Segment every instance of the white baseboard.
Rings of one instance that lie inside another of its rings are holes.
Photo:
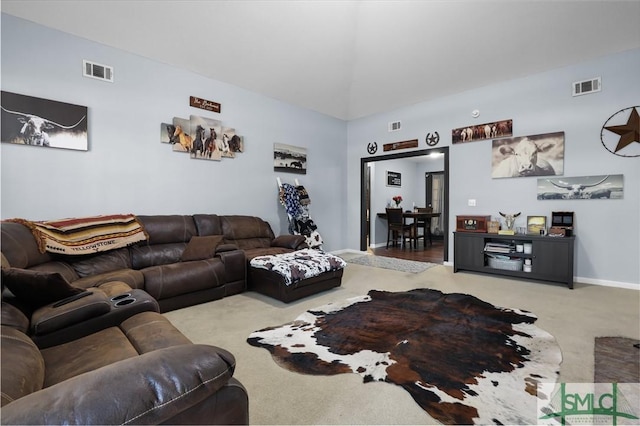
[[[630,283],[614,281],[598,279],[579,277],[575,277],[575,282],[586,284],[621,288],[635,290],[640,290],[640,284],[636,283]]]
[[[574,281],[578,283],[603,286],[612,287],[635,290],[640,291],[640,283],[631,283],[599,279],[580,277],[575,277]],[[340,249],[342,250],[331,251],[332,254],[350,253],[363,254],[363,255],[368,253],[366,251],[362,251],[351,249]],[[453,267],[453,261],[445,261],[442,265]]]

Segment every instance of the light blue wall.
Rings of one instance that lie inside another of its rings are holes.
[[[640,104],[640,50],[635,50],[528,77],[481,88],[352,121],[348,125],[348,199],[358,200],[360,191],[360,158],[369,156],[366,150],[367,144],[376,141],[380,147],[385,143],[419,138],[419,150],[428,148],[424,140],[427,133],[440,132],[439,146],[450,146],[450,203],[449,230],[455,230],[455,215],[470,214],[498,216],[498,211],[523,213],[516,226],[524,226],[527,215],[546,215],[550,221],[551,211],[574,211],[576,218],[576,276],[584,282],[640,287],[640,157],[625,158],[611,154],[601,144],[600,131],[605,121],[618,110]],[[537,201],[537,178],[491,179],[491,140],[451,145],[451,130],[468,125],[497,121],[504,119],[513,119],[514,137],[561,131],[565,131],[565,151],[564,176],[624,174],[624,200]],[[359,204],[350,202],[347,211],[348,247],[359,248]],[[571,97],[571,82],[602,76],[602,92],[576,97]],[[388,133],[388,122],[402,121],[402,131]],[[452,236],[450,232],[449,261],[453,260]],[[468,199],[477,199],[477,207],[466,206]],[[470,116],[475,108],[482,113],[476,120]],[[378,155],[386,154],[379,150]]]
[[[536,178],[492,180],[490,176],[490,140],[450,147],[450,231],[458,214],[489,214],[496,217],[498,210],[550,217],[552,210],[575,210],[577,276],[586,282],[640,286],[640,159],[617,157],[604,149],[599,140],[600,127],[612,113],[640,102],[640,51],[636,50],[383,113],[347,123],[176,68],[2,14],[1,90],[89,106],[89,152],[1,145],[1,218],[20,217],[36,220],[109,213],[166,214],[214,213],[259,215],[270,222],[276,233],[286,232],[287,218],[277,201],[276,176],[291,182],[297,177],[308,188],[312,200],[311,211],[329,250],[358,249],[360,230],[360,158],[369,156],[365,150],[369,142],[385,143],[418,138],[422,150],[426,133],[438,131],[441,136],[440,146],[451,145],[450,133],[452,128],[504,119],[514,119],[514,136],[564,131],[566,140],[564,176],[624,174],[625,189],[624,200],[536,201]],[[246,152],[234,159],[217,163],[191,160],[159,142],[159,123],[196,113],[223,121],[245,137]],[[271,167],[274,141],[308,148],[308,175],[276,174]],[[106,83],[81,77],[82,58],[114,66],[116,83]],[[596,94],[573,98],[570,92],[571,82],[601,75],[604,90]],[[188,107],[191,94],[222,103],[222,115]],[[388,121],[402,120],[402,131],[387,132]],[[482,111],[478,120],[470,117],[473,108]],[[468,198],[477,199],[477,207],[467,207]],[[453,260],[453,248],[450,244],[449,259]]]
[[[346,199],[346,123],[342,121],[269,98],[195,74],[3,14],[2,19],[1,86],[6,91],[88,106],[89,151],[85,152],[2,144],[1,218],[21,217],[36,220],[114,213],[159,214],[183,214],[204,213],[257,215],[268,221],[276,233],[287,233],[287,217],[277,199],[276,176],[291,184],[296,177],[308,189],[311,199],[311,213],[325,242],[325,250],[336,250],[345,247],[343,206]],[[218,119],[244,136],[245,152],[233,159],[217,162],[189,159],[188,155],[171,151],[170,145],[160,143],[160,123],[172,121],[173,116],[187,118],[192,114]],[[306,175],[275,173],[273,169],[273,146],[274,142],[307,147],[308,170]],[[114,84],[82,77],[82,59],[114,66]],[[188,98],[192,95],[222,103],[222,114],[217,114],[190,107]],[[215,39],[211,49],[215,53]]]

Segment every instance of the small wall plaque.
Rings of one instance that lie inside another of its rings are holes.
[[[399,172],[387,171],[387,186],[390,186],[401,187],[401,173]]]
[[[387,151],[412,148],[418,147],[418,139],[413,139],[415,140],[412,140],[397,142],[386,144],[383,145],[383,151]]]
[[[222,112],[221,111],[221,104],[219,103],[200,98],[192,96],[190,96],[190,106],[218,113]]]

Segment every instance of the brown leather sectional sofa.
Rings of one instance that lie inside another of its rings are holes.
[[[197,214],[193,215],[169,215],[137,216],[148,235],[148,240],[128,247],[86,256],[65,256],[41,252],[29,228],[19,223],[5,221],[0,224],[2,243],[2,252],[10,266],[42,272],[59,272],[73,287],[88,288],[112,281],[124,282],[134,289],[142,289],[148,293],[159,303],[161,313],[243,292],[247,287],[247,260],[258,255],[285,253],[305,246],[304,237],[297,235],[283,235],[276,238],[268,222],[254,216],[220,216],[213,214]],[[183,261],[182,256],[193,237],[202,237],[217,236],[223,238],[212,255],[204,253],[201,259]]]
[[[248,424],[248,393],[233,376],[235,361],[233,355],[219,347],[193,344],[159,313],[217,299],[247,290],[247,260],[257,255],[283,253],[305,247],[304,237],[289,235],[275,237],[268,223],[256,216],[176,215],[137,216],[148,235],[148,240],[125,248],[83,256],[66,256],[40,252],[30,229],[20,223],[4,221],[0,223],[3,271],[20,271],[55,277],[75,291],[61,306],[59,301],[36,307],[5,289],[3,277],[2,326],[2,424],[160,424]],[[210,250],[209,241],[216,241],[215,251]]]

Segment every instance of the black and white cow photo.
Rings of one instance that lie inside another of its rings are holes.
[[[88,147],[87,128],[87,107],[2,91],[1,96],[1,141],[6,143],[80,150],[86,151]]]
[[[537,200],[552,200],[556,199],[565,200],[590,199],[622,199],[624,191],[623,178],[622,174],[605,175],[574,177],[548,178],[538,178],[538,187]]]
[[[302,174],[306,174],[307,162],[307,153],[306,148],[283,144],[274,143],[274,171],[279,172],[288,172]]]
[[[492,178],[502,178],[536,176],[550,176],[563,174],[564,150],[564,132],[553,133],[492,140]]]

